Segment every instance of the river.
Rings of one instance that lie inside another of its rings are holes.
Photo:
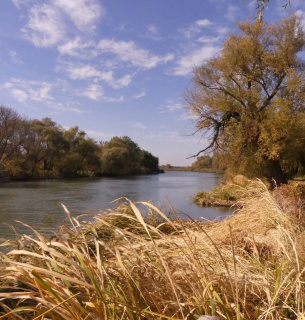
[[[200,190],[210,190],[221,182],[222,176],[210,173],[182,172],[166,172],[165,174],[134,176],[128,176],[113,178],[103,178],[64,180],[52,180],[4,183],[0,185],[0,238],[13,239],[18,236],[10,225],[14,227],[18,234],[31,233],[28,228],[15,221],[19,220],[29,225],[44,235],[51,235],[59,225],[63,223],[66,215],[59,203],[63,203],[71,212],[74,217],[84,213],[94,215],[100,210],[104,210],[117,206],[112,201],[121,197],[126,197],[133,201],[146,201],[151,200],[154,205],[163,207],[165,211],[169,211],[166,196],[174,209],[179,213],[186,213],[195,219],[202,217],[206,219],[224,218],[228,213],[227,209],[201,208],[190,202],[191,196]],[[179,215],[183,218],[183,214]]]

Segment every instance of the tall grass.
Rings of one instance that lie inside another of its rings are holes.
[[[113,211],[97,215],[93,222],[83,222],[79,219],[73,218],[65,207],[70,224],[63,226],[56,238],[47,239],[35,231],[36,237],[24,236],[18,247],[7,254],[2,254],[0,300],[0,319],[192,319],[197,319],[202,315],[215,315],[222,319],[305,319],[304,258],[304,219],[301,206],[285,213],[282,201],[277,201],[260,181],[254,181],[245,190],[241,210],[231,217],[221,222],[173,221],[150,203],[133,203],[127,200]]]

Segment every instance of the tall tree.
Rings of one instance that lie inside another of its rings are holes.
[[[197,155],[208,150],[213,150],[223,154],[229,163],[228,167],[254,175],[262,175],[274,180],[279,184],[287,181],[282,167],[288,159],[299,157],[297,152],[302,144],[299,140],[304,140],[305,134],[304,124],[305,66],[298,54],[304,49],[305,39],[300,20],[293,15],[286,19],[278,21],[271,25],[261,21],[238,23],[240,33],[236,35],[231,34],[224,44],[220,56],[212,59],[202,66],[194,70],[193,82],[186,94],[187,107],[191,113],[197,116],[195,124],[196,130],[211,134],[209,146],[199,151]]]

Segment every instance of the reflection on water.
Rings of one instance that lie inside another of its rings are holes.
[[[50,180],[30,182],[13,182],[0,185],[0,238],[16,238],[15,234],[9,225],[13,225],[19,234],[30,232],[26,227],[16,222],[16,219],[27,224],[44,234],[51,234],[58,226],[64,222],[66,215],[60,203],[64,204],[71,212],[74,217],[84,213],[95,214],[101,210],[105,210],[118,205],[110,202],[121,197],[126,197],[133,201],[146,201],[151,200],[154,205],[166,207],[169,212],[169,208],[166,198],[167,197],[174,208],[179,212],[186,213],[195,219],[201,217],[212,219],[227,216],[227,209],[200,208],[190,202],[191,196],[201,189],[210,190],[221,181],[221,176],[209,173],[179,172],[168,172],[164,174],[110,178],[79,179],[69,180]]]

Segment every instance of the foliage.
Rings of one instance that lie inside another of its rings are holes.
[[[84,131],[80,130],[77,126],[66,129],[56,123],[49,118],[29,120],[21,118],[16,112],[9,108],[0,105],[0,179],[2,180],[7,177],[18,179],[49,178],[66,177],[91,176],[101,175],[103,172],[109,174],[152,173],[159,171],[158,166],[158,158],[146,151],[141,149],[128,137],[115,137],[109,143],[100,144],[88,137]]]
[[[128,137],[124,136],[125,137],[115,137],[105,144],[102,149],[102,162],[103,168],[102,170],[104,174],[114,175],[125,174],[153,173],[159,173],[159,160],[147,151],[139,149],[139,146]]]
[[[202,172],[207,172],[212,171],[212,166],[213,160],[212,162],[212,157],[208,156],[199,156],[201,157],[197,157],[196,161],[191,165],[191,171]]]
[[[0,319],[14,320],[37,319],[77,320],[90,319],[182,319],[197,319],[202,315],[215,315],[222,319],[258,319],[302,319],[304,315],[304,282],[305,278],[304,249],[304,209],[300,203],[287,212],[283,208],[284,201],[278,202],[260,181],[252,181],[245,190],[246,195],[242,201],[242,209],[234,215],[221,222],[170,221],[160,210],[149,203],[132,203],[128,201],[124,205],[95,217],[88,222],[73,218],[66,209],[69,221],[55,237],[48,239],[37,233],[35,237],[25,236],[18,242],[19,247],[2,256],[0,283]],[[144,217],[150,214],[159,215],[162,221],[150,223]],[[164,232],[160,229],[166,225],[170,227]],[[139,206],[146,212],[140,213]]]
[[[275,179],[277,185],[286,181],[285,175],[292,173],[302,167],[301,162],[304,157],[305,127],[305,115],[303,102],[305,90],[305,65],[298,55],[304,48],[305,39],[300,19],[293,15],[286,19],[278,21],[270,25],[261,21],[237,23],[241,33],[236,35],[231,34],[224,44],[220,56],[209,60],[206,64],[194,70],[194,75],[192,85],[186,93],[187,107],[197,118],[195,125],[197,131],[211,133],[210,144],[195,156],[209,149],[216,151],[227,167],[234,171],[244,173],[250,176],[264,176],[270,179]]]

